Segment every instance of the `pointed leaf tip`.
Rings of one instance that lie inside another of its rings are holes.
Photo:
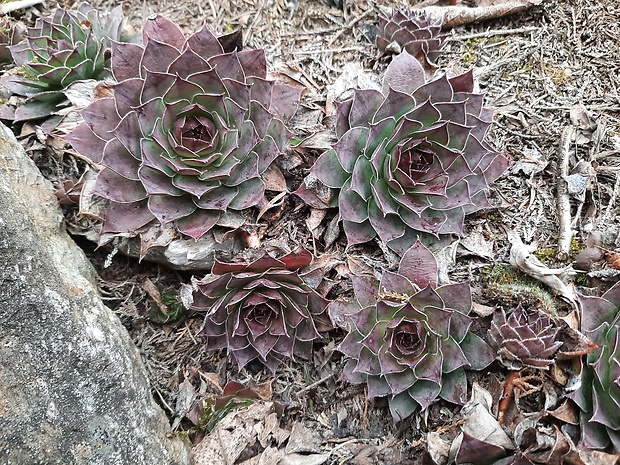
[[[404,253],[399,266],[399,273],[408,278],[413,283],[422,288],[427,286],[436,287],[438,276],[438,265],[434,255],[418,238],[416,243]]]
[[[394,58],[387,68],[383,83],[383,93],[386,95],[390,88],[404,93],[411,94],[421,86],[425,84],[425,73],[423,67],[417,59],[405,51]]]

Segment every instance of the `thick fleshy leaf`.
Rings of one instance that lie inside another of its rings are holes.
[[[120,122],[120,118],[116,110],[114,99],[110,98],[101,98],[103,99],[96,100],[82,111],[81,114],[83,118],[95,135],[104,140],[109,140],[114,136],[110,133],[117,127]]]
[[[188,196],[180,197],[176,197],[165,195],[160,195],[159,194],[149,196],[148,207],[151,212],[163,225],[179,219],[187,217],[195,211],[197,207]]]
[[[140,70],[139,65],[143,52],[143,48],[136,44],[120,43],[112,40],[112,69],[114,77],[118,82],[133,78],[138,78],[140,75]]]
[[[377,233],[370,223],[369,221],[360,224],[352,222],[347,221],[343,221],[343,227],[345,234],[347,238],[347,242],[349,246],[362,243],[369,242],[377,236]]]
[[[257,50],[244,50],[237,53],[237,57],[243,68],[246,77],[256,77],[264,79],[267,77],[266,74],[267,66],[265,54],[264,50],[259,49]]]
[[[350,176],[353,170],[357,160],[363,152],[368,134],[368,129],[361,127],[355,127],[343,135],[336,144],[333,145],[333,150],[338,158],[339,163],[342,168]],[[332,187],[341,187],[342,183],[340,186],[329,186]]]
[[[354,96],[349,105],[344,103],[338,107],[339,111],[343,111],[347,108],[347,113],[341,116],[347,119],[347,130],[357,127],[362,127],[369,122],[368,118],[374,119],[375,112],[380,108],[384,101],[384,97],[379,91],[372,89],[360,89],[355,91]],[[344,132],[338,136],[344,137]]]
[[[176,224],[180,232],[197,240],[214,227],[220,218],[221,212],[210,210],[197,210],[187,217],[177,220]]]
[[[351,190],[344,190],[339,197],[339,210],[341,219],[349,222],[362,223],[368,220],[368,214],[366,209],[363,205],[363,199],[358,194]],[[359,207],[361,203],[362,208]]]
[[[117,114],[125,116],[141,104],[140,96],[143,85],[143,81],[138,78],[134,78],[125,80],[114,85],[113,88],[117,111]]]
[[[148,18],[143,27],[143,42],[147,45],[150,40],[155,40],[175,47],[180,51],[185,44],[185,37],[177,25],[162,15],[158,15],[154,17]]]
[[[423,68],[418,60],[405,51],[396,56],[388,66],[383,81],[383,91],[386,95],[389,89],[409,94],[414,94],[412,93],[425,83],[425,73]]]
[[[143,186],[140,182],[132,181],[110,169],[103,169],[97,177],[95,187],[93,192],[98,195],[107,199],[120,203],[133,203],[138,202],[147,198],[147,194]]]
[[[106,211],[106,220],[101,232],[103,234],[108,233],[133,234],[141,228],[152,222],[155,218],[146,207],[146,200],[140,202],[126,203],[121,203],[111,202]]]
[[[437,262],[431,251],[427,248],[418,240],[403,256],[399,266],[399,273],[407,277],[412,282],[421,288],[428,286],[436,287],[437,283],[438,267]]]
[[[65,97],[61,94],[54,93],[51,95],[51,99],[40,100],[31,98],[26,101],[16,109],[13,117],[15,122],[21,122],[30,120],[43,118],[51,115],[62,107],[62,102]],[[37,97],[43,95],[39,93]]]
[[[147,72],[162,73],[166,73],[171,63],[180,56],[180,51],[172,45],[152,39],[147,42],[142,54],[140,65],[140,76],[145,79]]]
[[[380,288],[382,293],[396,294],[401,296],[405,299],[415,294],[417,290],[414,284],[402,274],[394,273],[387,270],[383,272],[380,283]]]
[[[442,380],[442,387],[439,395],[444,399],[455,404],[462,405],[467,401],[467,381],[465,372],[462,368],[449,373],[444,373]]]
[[[408,392],[409,391],[405,391],[394,397],[389,400],[389,406],[394,422],[398,422],[404,420],[412,414],[418,409],[420,405],[416,402]]]
[[[456,283],[452,284],[447,284],[436,289],[437,294],[441,297],[444,302],[445,307],[458,311],[465,315],[470,313],[472,306],[472,302],[471,289],[469,283]]]
[[[286,122],[292,118],[296,113],[301,96],[305,89],[300,87],[277,83],[273,86],[271,98],[271,103],[269,110],[271,113],[276,114]]]
[[[218,55],[225,52],[224,51],[221,44],[212,32],[207,28],[206,24],[188,38],[186,46],[193,50],[198,55],[202,57],[208,57]]]
[[[237,196],[233,199],[229,205],[230,209],[241,210],[263,204],[265,201],[265,190],[263,182],[260,178],[257,177],[244,182],[238,186],[237,185],[238,192]]]
[[[65,137],[65,138],[73,147],[77,152],[84,154],[89,154],[89,158],[95,163],[99,163],[103,155],[103,151],[107,142],[107,140],[102,139],[95,135],[86,122],[82,122]]]
[[[438,396],[442,389],[441,385],[431,381],[423,380],[419,380],[407,391],[412,398],[418,403],[423,410],[427,409],[430,405]],[[445,373],[444,378],[447,376]]]
[[[350,176],[342,166],[339,161],[336,151],[332,149],[325,152],[318,158],[313,168],[313,172],[319,180],[329,187],[334,188],[338,188],[342,186]]]
[[[101,160],[101,164],[130,180],[139,181],[138,171],[140,167],[140,161],[131,154],[118,139],[111,139],[106,145],[104,149],[103,156]]]
[[[405,233],[405,226],[398,216],[398,214],[390,214],[384,215],[375,205],[371,204],[369,206],[369,222],[382,241],[386,242],[402,237]]]
[[[460,447],[457,453],[456,459],[456,463],[493,464],[498,460],[506,456],[506,450],[499,446],[478,439],[470,435],[466,432],[463,432],[463,439]]]

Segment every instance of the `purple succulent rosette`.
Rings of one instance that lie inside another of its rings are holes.
[[[198,239],[220,222],[224,213],[230,210],[238,211],[263,204],[265,187],[261,176],[286,147],[291,135],[283,122],[295,113],[302,89],[268,80],[266,76],[266,58],[263,50],[225,51],[220,41],[204,26],[197,32],[186,38],[176,25],[161,15],[145,22],[143,30],[144,45],[112,43],[112,71],[118,83],[112,87],[113,97],[97,99],[81,113],[85,121],[66,137],[76,150],[103,167],[97,178],[94,193],[109,200],[102,233],[133,235],[152,224],[174,224],[182,234]]]
[[[330,304],[330,314],[335,321],[345,321],[351,329],[338,349],[349,357],[344,370],[344,378],[351,383],[367,383],[369,398],[388,396],[389,406],[394,421],[400,421],[408,417],[419,408],[425,409],[438,397],[457,404],[464,404],[467,399],[467,382],[465,369],[481,370],[492,362],[495,355],[491,349],[480,337],[469,331],[473,318],[469,316],[472,304],[470,285],[466,283],[437,286],[437,263],[433,254],[418,240],[402,257],[398,272],[383,271],[380,282],[373,276],[352,276],[355,298],[353,302],[335,301]]]
[[[0,17],[0,64],[12,63],[14,61],[9,47],[13,46],[20,42],[25,38],[27,29],[23,23],[14,21],[9,16]]]
[[[424,60],[432,66],[441,52],[446,36],[441,34],[442,20],[434,21],[424,12],[408,9],[393,8],[390,16],[383,11],[379,12],[377,28],[376,43],[380,51],[384,52],[389,45],[393,43],[398,44],[399,48],[406,51],[411,55],[423,61]]]
[[[386,72],[383,92],[370,89],[356,90],[353,98],[338,104],[336,118],[338,142],[320,156],[311,170],[312,175],[335,192],[332,196],[317,191],[311,186],[317,183],[309,176],[295,193],[314,208],[338,207],[349,246],[367,242],[377,237],[401,256],[419,237],[427,245],[448,234],[462,235],[465,215],[489,206],[485,191],[509,166],[508,160],[488,146],[483,140],[492,120],[492,111],[483,106],[483,96],[475,93],[472,72],[451,78],[444,76],[426,84],[423,69],[417,60],[404,51],[392,61]]]
[[[617,283],[601,297],[580,296],[582,308],[582,332],[600,347],[588,354],[583,369],[580,388],[571,395],[581,410],[580,420],[581,426],[581,446],[593,449],[604,449],[611,448],[615,454],[620,453],[620,294],[620,283]]]
[[[205,322],[200,334],[207,337],[207,349],[227,349],[241,368],[253,360],[259,360],[273,372],[284,360],[296,357],[308,360],[312,357],[313,341],[320,338],[319,329],[327,329],[323,322],[328,301],[306,284],[298,272],[312,262],[312,256],[306,249],[277,259],[267,254],[249,264],[215,262],[212,273],[197,283],[192,309],[206,312]]]
[[[519,370],[525,367],[546,369],[554,363],[554,355],[562,345],[561,341],[556,340],[560,327],[555,324],[548,314],[535,310],[526,310],[520,304],[507,318],[503,309],[498,310],[488,332],[489,345],[496,351],[501,362],[510,369]]]
[[[107,14],[103,14],[87,3],[83,3],[75,10],[66,10],[58,7],[50,17],[38,18],[34,27],[27,28],[27,37],[17,44],[9,47],[16,65],[22,69],[20,73],[4,75],[0,82],[15,94],[25,96],[26,100],[16,108],[6,105],[2,108],[1,117],[18,122],[49,117],[61,108],[69,104],[63,90],[76,81],[91,79],[100,80],[110,76],[110,51],[111,41],[126,41],[131,39],[124,30],[124,17],[120,6],[115,8]]]

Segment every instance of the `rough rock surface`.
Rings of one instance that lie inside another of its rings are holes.
[[[138,352],[117,317],[103,305],[96,288],[94,272],[83,253],[63,230],[62,216],[51,188],[5,126],[0,125],[0,464],[87,464],[91,465],[142,464],[189,464],[188,448],[179,440],[166,438],[169,427],[166,417],[151,397],[145,370]]]

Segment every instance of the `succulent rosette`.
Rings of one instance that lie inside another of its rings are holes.
[[[595,449],[613,449],[614,454],[620,453],[620,290],[620,283],[617,283],[601,297],[580,296],[582,308],[582,332],[600,347],[588,354],[583,369],[580,388],[571,396],[581,410],[581,442],[584,447]]]
[[[467,382],[465,369],[479,370],[489,365],[494,360],[494,353],[482,339],[469,330],[474,318],[469,316],[472,302],[469,283],[462,283],[437,286],[437,263],[433,255],[419,240],[402,257],[398,272],[384,271],[379,282],[374,276],[360,275],[352,276],[355,298],[353,302],[335,301],[330,304],[330,314],[333,320],[350,331],[338,348],[349,358],[344,369],[344,378],[351,383],[367,383],[369,398],[388,396],[389,405],[394,421],[404,420],[419,408],[425,409],[438,397],[457,404],[464,404],[467,399]]]
[[[518,370],[526,367],[546,369],[554,363],[554,355],[562,345],[556,338],[560,329],[547,314],[536,310],[526,310],[520,305],[506,318],[505,312],[501,308],[495,313],[495,317],[488,332],[489,345],[497,352],[499,360],[509,369]]]
[[[174,223],[181,233],[198,239],[220,222],[222,215],[229,210],[240,210],[263,204],[265,187],[261,175],[284,150],[291,135],[283,121],[294,115],[302,89],[266,79],[266,58],[263,50],[225,51],[220,41],[205,26],[187,38],[175,24],[161,15],[147,20],[143,29],[144,45],[113,42],[112,48],[112,71],[118,83],[112,87],[113,95],[95,101],[81,113],[85,121],[66,137],[76,150],[103,167],[97,178],[94,193],[109,200],[102,233],[132,235],[148,225]]]
[[[443,76],[426,84],[423,69],[417,60],[404,51],[392,61],[386,72],[383,92],[371,89],[356,90],[353,98],[337,105],[336,122],[337,143],[318,158],[308,177],[295,193],[314,208],[338,207],[349,245],[367,242],[377,237],[398,253],[403,254],[419,236],[428,246],[443,235],[462,234],[465,215],[489,206],[485,191],[507,168],[508,160],[488,146],[483,140],[491,122],[492,111],[483,106],[483,96],[475,93],[472,71],[452,78]],[[316,178],[334,191],[330,195],[312,188]]]
[[[306,249],[277,259],[266,253],[260,258],[250,263],[224,263],[216,260],[210,275],[197,283],[197,290],[193,295],[192,310],[206,312],[204,324],[200,334],[207,337],[207,349],[226,349],[234,358],[241,368],[253,360],[259,360],[273,372],[284,360],[299,357],[307,360],[312,358],[313,341],[320,338],[319,330],[329,329],[325,313],[328,302],[305,282],[298,271],[311,263],[313,257]]]
[[[445,34],[441,36],[442,20],[434,21],[424,12],[408,9],[393,8],[390,15],[380,10],[378,18],[376,41],[377,46],[382,53],[395,43],[398,52],[405,50],[411,55],[432,65],[441,53],[441,49],[446,38]]]
[[[28,28],[26,38],[10,48],[14,61],[19,68],[17,73],[6,75],[0,82],[13,93],[27,98],[18,107],[6,106],[2,109],[2,117],[16,122],[48,117],[61,108],[70,105],[63,91],[71,84],[77,81],[91,79],[100,80],[110,76],[110,48],[112,40],[121,41],[131,40],[130,36],[125,32],[122,8],[118,6],[105,15],[87,3],[83,3],[75,10],[66,10],[58,7],[50,17],[38,18],[34,27]]]
[[[13,58],[9,47],[15,45],[24,39],[26,34],[26,26],[20,22],[15,23],[7,16],[0,18],[0,64],[3,64],[13,62]]]

